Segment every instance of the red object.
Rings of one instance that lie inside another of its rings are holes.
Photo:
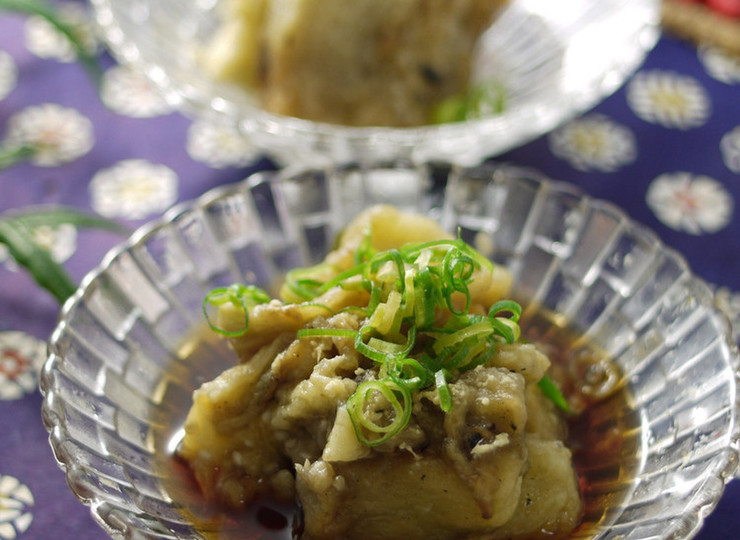
[[[726,16],[733,18],[740,18],[740,0],[677,0],[684,3],[698,3],[706,5],[709,9]]]
[[[705,0],[704,3],[711,9],[726,16],[734,18],[740,18],[740,0]]]

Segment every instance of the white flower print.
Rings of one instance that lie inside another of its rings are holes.
[[[29,488],[12,476],[0,474],[0,540],[14,540],[24,533],[29,527],[33,519],[33,515],[30,509],[34,504],[34,497]]]
[[[673,72],[657,70],[653,70],[638,73],[627,86],[627,100],[629,105],[638,117],[648,122],[669,128],[688,129],[702,126],[707,120],[711,111],[711,103],[706,91],[696,79]]]
[[[178,178],[175,172],[168,167],[143,160],[132,159],[120,161],[113,167],[101,170],[93,177],[89,186],[93,209],[102,215],[108,217],[118,217],[128,219],[140,219],[165,210],[177,200]]]
[[[206,120],[196,120],[191,125],[188,131],[186,149],[189,155],[195,160],[206,164],[214,168],[235,167],[244,166],[256,160],[260,152],[254,147],[249,139],[232,127]]]
[[[60,263],[65,261],[75,252],[77,244],[77,230],[72,224],[61,224],[57,227],[43,226],[36,227],[33,231],[33,237],[37,244],[48,250],[55,261]]]
[[[4,50],[0,50],[0,100],[4,99],[15,87],[17,80],[17,67],[11,55]]]
[[[721,138],[720,145],[720,149],[723,160],[728,169],[736,173],[740,173],[740,125],[739,125],[727,133]]]
[[[50,167],[74,160],[86,154],[94,145],[93,125],[90,120],[74,109],[51,103],[27,107],[9,118],[5,144],[13,146],[29,146],[35,149],[30,162],[40,166]]]
[[[637,155],[637,150],[634,136],[628,128],[615,122],[603,115],[594,114],[573,121],[552,133],[548,138],[550,149],[554,155],[569,162],[573,168],[584,171],[591,171],[612,172],[634,161]]]
[[[702,46],[698,48],[698,57],[703,65],[706,72],[715,79],[727,84],[740,84],[740,57],[732,56],[722,49],[715,47]]]
[[[695,235],[718,232],[730,222],[733,211],[733,199],[721,183],[707,176],[695,175],[688,172],[676,172],[662,174],[651,182],[646,197],[647,204],[655,213],[659,220],[673,229]]]
[[[41,226],[37,227],[32,230],[32,235],[37,244],[48,251],[53,259],[58,263],[62,263],[68,259],[76,251],[77,245],[77,230],[72,224],[61,224],[56,227],[46,226]],[[0,262],[5,261],[8,268],[13,271],[17,270],[17,266],[11,258],[6,246],[0,244]]]
[[[132,117],[141,118],[153,117],[170,113],[173,109],[156,89],[151,81],[142,74],[124,66],[116,66],[109,69],[104,73],[101,84],[101,100],[108,108],[119,114]]]
[[[37,388],[37,376],[46,358],[46,346],[44,342],[32,336],[19,331],[0,332],[0,400],[12,400],[19,399],[28,394],[35,392]]]
[[[25,24],[25,44],[27,49],[40,58],[52,59],[64,62],[72,62],[77,59],[75,51],[68,38],[44,18],[40,16],[29,16]],[[93,22],[87,11],[82,5],[69,3],[59,7],[57,12],[60,20],[69,25],[84,48],[90,53],[94,53],[98,46]]]

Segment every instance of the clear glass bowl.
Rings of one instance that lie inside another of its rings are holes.
[[[255,99],[243,91],[209,78],[197,61],[197,51],[207,43],[218,26],[217,0],[90,0],[104,37],[119,60],[147,74],[172,105],[197,117],[207,118],[239,128],[251,144],[277,157],[308,160],[323,156],[335,161],[347,161],[403,158],[421,161],[439,159],[472,165],[484,157],[496,155],[543,134],[609,95],[633,72],[656,42],[659,32],[660,0],[571,0],[565,3],[548,0],[514,0],[485,36],[474,64],[473,80],[494,80],[506,90],[507,104],[503,114],[464,122],[414,128],[353,128],[313,122],[266,113],[257,106]]]
[[[337,232],[363,208],[382,202],[431,215],[512,271],[515,297],[523,304],[528,335],[557,341],[573,327],[586,338],[568,344],[571,359],[588,346],[605,349],[621,368],[626,392],[621,401],[608,400],[589,409],[574,429],[589,427],[575,453],[587,486],[585,523],[573,538],[626,539],[684,539],[695,534],[738,467],[738,350],[706,284],[694,277],[681,257],[611,204],[588,198],[571,185],[549,181],[529,171],[502,166],[468,168],[398,165],[372,168],[353,167],[260,173],[238,184],[218,188],[190,204],[178,206],[110,252],[66,305],[50,343],[50,355],[42,373],[43,415],[53,449],[73,491],[110,535],[122,538],[203,538],[173,488],[178,479],[166,462],[179,438],[193,389],[235,362],[228,348],[204,334],[201,301],[209,289],[239,281],[269,287],[288,269],[317,262],[330,247]]]

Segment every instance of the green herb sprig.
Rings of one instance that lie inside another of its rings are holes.
[[[5,144],[7,145],[0,145],[0,171],[32,158],[36,151],[35,147],[27,145],[15,146]]]
[[[89,51],[79,36],[76,29],[62,18],[54,5],[43,0],[0,0],[0,10],[5,10],[42,17],[58,31],[68,39],[76,54],[78,60],[96,86],[100,87],[103,71],[95,55]]]
[[[264,290],[252,285],[233,284],[227,287],[221,287],[213,289],[204,299],[202,305],[202,310],[205,318],[209,326],[214,332],[227,337],[236,337],[244,334],[248,328],[249,324],[249,309],[258,304],[266,303],[270,301],[270,297]],[[243,326],[234,330],[229,330],[218,326],[211,315],[212,308],[218,308],[226,304],[230,304],[239,308],[243,314],[244,320]]]
[[[507,100],[507,93],[501,84],[494,82],[475,84],[465,92],[447,97],[437,104],[431,112],[431,123],[436,124],[459,122],[502,114],[506,108]]]
[[[29,272],[36,282],[54,296],[61,305],[75,292],[77,286],[64,267],[53,259],[50,253],[35,241],[33,233],[34,229],[44,226],[55,228],[63,224],[70,224],[80,228],[91,228],[108,230],[122,234],[129,232],[126,228],[115,222],[94,214],[85,213],[72,208],[60,206],[48,207],[29,207],[21,211],[10,211],[0,215],[0,244],[4,244],[15,261]]]

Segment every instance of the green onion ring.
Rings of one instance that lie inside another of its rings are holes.
[[[391,380],[381,380],[365,381],[358,386],[355,392],[348,400],[346,406],[357,437],[360,442],[368,446],[377,446],[385,442],[404,429],[410,419],[412,398],[409,390]],[[394,419],[388,425],[381,425],[374,422],[367,415],[365,408],[369,400],[368,396],[374,392],[378,392],[387,400],[394,412]],[[363,429],[380,436],[372,439],[365,436]],[[402,401],[397,400],[396,393],[401,394]]]

